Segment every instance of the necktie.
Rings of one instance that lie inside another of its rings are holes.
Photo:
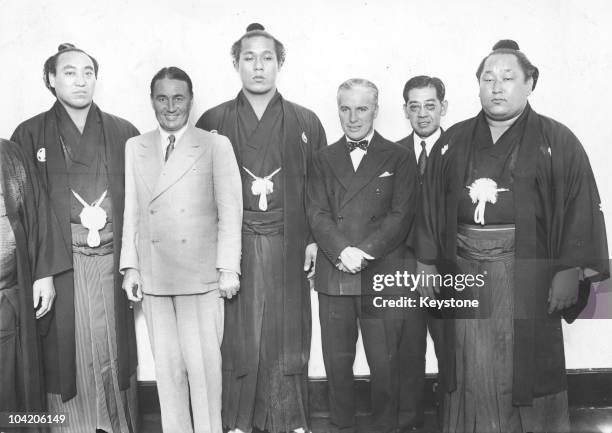
[[[367,149],[369,144],[367,140],[362,140],[358,142],[351,141],[347,141],[347,147],[349,151],[350,152],[351,152],[357,148],[359,148],[365,151],[367,151]]]
[[[426,145],[425,141],[421,141],[421,145],[422,149],[419,156],[418,161],[418,167],[420,175],[423,176],[426,166],[427,162],[427,158]]]
[[[167,145],[165,157],[165,162],[167,162],[170,156],[174,150],[175,146],[175,136],[171,134],[168,137],[169,144]]]

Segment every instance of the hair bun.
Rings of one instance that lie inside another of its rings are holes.
[[[507,39],[502,39],[504,40],[500,40],[492,47],[493,51],[497,50],[498,49],[510,49],[519,51],[520,49],[518,43],[513,40]]]
[[[64,50],[76,48],[74,44],[68,43],[63,43],[58,46],[58,52],[64,51]]]
[[[265,29],[263,25],[259,23],[252,23],[247,26],[246,31],[248,32],[257,30],[264,31]]]

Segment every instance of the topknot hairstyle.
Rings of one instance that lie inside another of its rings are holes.
[[[252,23],[247,26],[246,31],[231,47],[231,55],[234,62],[237,65],[239,61],[243,40],[253,37],[262,36],[271,40],[274,42],[275,50],[279,66],[283,66],[286,55],[286,51],[284,45],[277,39],[264,29],[266,28],[261,23]]]
[[[515,56],[525,76],[525,81],[532,77],[533,81],[532,90],[535,89],[539,76],[539,71],[537,67],[531,63],[525,54],[521,51],[517,42],[509,39],[501,39],[493,47],[491,53],[482,60],[476,72],[477,79],[480,80],[486,60],[492,55],[497,54],[511,54]]]
[[[57,71],[57,63],[58,59],[62,54],[70,52],[79,52],[88,56],[92,61],[96,78],[97,78],[99,66],[97,60],[83,50],[78,48],[73,43],[63,43],[58,46],[57,52],[46,60],[43,67],[43,80],[48,90],[55,96],[56,94],[55,89],[50,85],[49,76],[51,74],[55,75]]]

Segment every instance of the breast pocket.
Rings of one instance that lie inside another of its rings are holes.
[[[381,203],[384,203],[390,201],[393,192],[394,180],[394,175],[390,175],[392,176],[377,177],[371,185],[371,192],[376,200]]]

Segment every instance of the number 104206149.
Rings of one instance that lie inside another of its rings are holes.
[[[2,428],[37,427],[42,427],[56,425],[62,425],[67,426],[69,421],[68,414],[64,413],[32,412],[0,412],[0,433],[2,433]]]

